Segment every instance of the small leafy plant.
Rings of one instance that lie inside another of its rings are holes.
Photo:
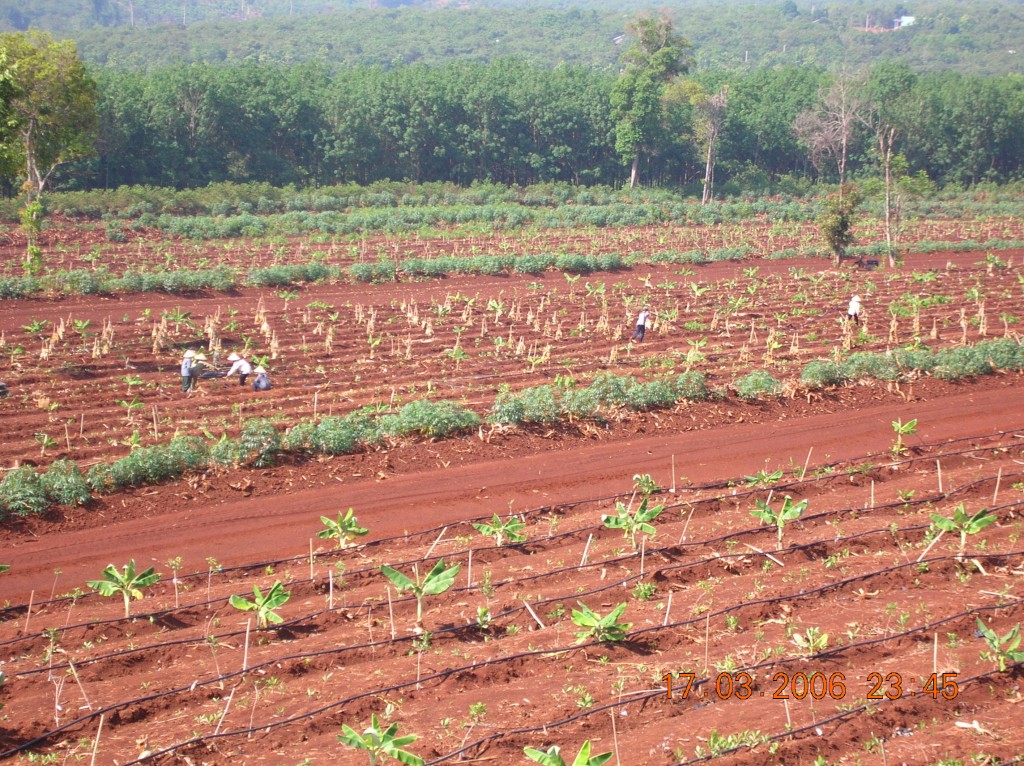
[[[1024,662],[1024,651],[1016,651],[1021,642],[1020,624],[1015,625],[1011,630],[1001,637],[985,624],[980,618],[976,618],[978,629],[990,650],[979,653],[980,658],[994,662],[1001,673],[1006,671],[1008,662]]]
[[[369,754],[370,766],[375,766],[384,759],[393,759],[407,766],[422,766],[424,759],[402,748],[418,739],[420,735],[412,734],[397,737],[398,723],[393,723],[383,730],[376,714],[372,714],[370,724],[361,735],[346,724],[342,725],[342,734],[338,735],[339,741],[356,749],[365,751]]]
[[[369,530],[360,526],[351,506],[343,516],[340,512],[336,521],[321,515],[321,520],[325,528],[317,533],[318,537],[324,539],[337,539],[337,549],[347,548],[356,538],[367,534]]]
[[[967,536],[975,534],[996,521],[997,517],[990,510],[983,508],[971,516],[966,513],[964,504],[960,503],[954,510],[952,517],[944,517],[936,513],[931,514],[931,518],[935,527],[945,532],[960,532],[960,537],[958,557],[962,559],[965,553]]]
[[[258,586],[253,586],[254,597],[252,601],[238,595],[232,595],[229,600],[232,606],[242,611],[255,611],[258,629],[268,628],[270,623],[279,624],[283,622],[283,618],[274,611],[285,604],[290,599],[290,593],[285,591],[281,581],[275,581],[266,594],[262,594]]]
[[[794,503],[791,496],[785,495],[782,506],[777,511],[771,508],[767,500],[756,500],[758,508],[750,511],[750,515],[769,525],[773,525],[777,527],[778,548],[782,547],[785,524],[800,517],[807,507],[808,503],[806,499]]]
[[[473,523],[472,526],[484,535],[495,539],[496,546],[501,547],[505,540],[511,543],[525,542],[526,537],[522,532],[526,525],[519,517],[511,517],[503,523],[497,514],[494,514],[491,523]]]
[[[101,580],[88,581],[87,586],[97,591],[100,595],[108,597],[119,594],[123,596],[126,619],[130,617],[130,600],[143,598],[143,589],[152,585],[160,579],[160,575],[151,567],[140,573],[136,572],[134,559],[131,559],[119,572],[113,563],[103,570]]]
[[[633,623],[623,623],[617,622],[628,605],[624,602],[619,604],[606,616],[601,617],[579,601],[580,610],[572,610],[571,618],[574,624],[584,629],[576,633],[577,643],[583,643],[591,639],[601,642],[616,642],[624,640]]]
[[[634,550],[638,549],[636,538],[639,533],[653,535],[656,531],[654,527],[650,522],[654,521],[664,509],[664,505],[649,507],[649,498],[645,497],[633,514],[620,500],[616,504],[616,515],[607,514],[601,515],[605,527],[613,529],[622,529],[625,537],[629,539]]]
[[[561,747],[555,745],[545,751],[530,747],[524,748],[524,754],[532,760],[545,766],[568,766],[560,754]],[[609,752],[597,755],[591,756],[591,744],[589,740],[583,743],[580,750],[569,766],[601,766],[611,759],[613,754]]]
[[[441,558],[426,576],[420,579],[418,565],[413,565],[414,580],[389,566],[381,566],[381,571],[395,586],[400,591],[409,591],[415,596],[417,604],[416,626],[422,629],[422,620],[423,602],[426,596],[441,594],[451,588],[461,567],[457,564],[448,567]]]
[[[793,643],[807,655],[817,654],[827,649],[828,645],[828,633],[822,633],[818,627],[809,627],[803,634],[795,633],[792,637]]]
[[[893,455],[898,456],[903,454],[906,450],[904,443],[904,436],[915,435],[918,422],[917,418],[904,423],[900,420],[892,421],[892,427],[896,436],[896,439],[891,449]]]

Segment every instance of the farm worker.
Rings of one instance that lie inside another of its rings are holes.
[[[849,303],[847,317],[847,321],[852,321],[859,326],[859,318],[861,311],[861,299],[859,295],[854,295]]]
[[[258,366],[252,371],[257,375],[253,382],[253,391],[263,391],[270,390],[272,386],[265,368],[261,366]]]
[[[197,389],[199,379],[202,374],[209,366],[207,363],[207,357],[202,353],[196,353],[191,360],[191,365],[189,369],[189,378],[190,380],[189,391],[193,391]]]
[[[194,363],[195,352],[192,350],[186,350],[182,359],[181,364],[180,372],[182,380],[182,393],[191,391],[193,383],[191,371]]]
[[[650,312],[649,307],[645,306],[639,313],[636,322],[636,328],[630,339],[630,340],[644,341],[645,332],[650,323]]]
[[[232,353],[226,358],[233,363],[227,374],[227,378],[237,374],[239,375],[239,385],[244,386],[248,377],[253,371],[251,363],[243,356],[236,353]]]

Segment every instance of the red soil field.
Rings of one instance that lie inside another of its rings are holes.
[[[54,758],[54,762],[231,764],[365,763],[368,757],[337,741],[343,723],[362,733],[373,713],[420,738],[406,747],[430,763],[527,763],[522,748],[561,745],[569,763],[584,740],[622,764],[677,764],[716,754],[725,763],[862,763],[1010,762],[1024,751],[1018,732],[1021,664],[1010,655],[1004,671],[976,621],[1003,637],[1021,622],[1024,395],[1016,371],[953,382],[924,377],[897,385],[867,380],[819,392],[799,386],[799,371],[807,361],[919,342],[935,349],[1017,334],[1021,253],[998,253],[1006,268],[986,267],[984,252],[910,256],[896,272],[791,260],[629,269],[614,274],[475,277],[375,285],[315,285],[283,291],[244,289],[233,294],[97,296],[0,302],[5,358],[1,456],[6,467],[71,458],[84,467],[184,433],[235,436],[243,418],[272,417],[282,430],[301,420],[373,405],[383,411],[418,398],[451,399],[486,416],[502,384],[518,389],[571,378],[583,385],[604,370],[645,379],[690,367],[705,373],[722,398],[593,422],[518,428],[486,425],[457,439],[402,440],[354,455],[315,459],[286,456],[270,470],[212,469],[176,481],[98,497],[86,506],[3,520],[1,643],[6,683],[0,690],[0,758]],[[247,343],[268,361],[275,388],[260,395],[224,380],[206,380],[194,396],[181,395],[176,363],[187,346],[224,356]],[[441,558],[460,567],[451,590],[425,600],[424,637],[414,629],[415,601],[388,584],[379,567],[422,573]],[[102,598],[84,584],[130,559],[163,575],[125,619],[121,598]],[[636,549],[601,517],[638,506],[635,475],[648,473],[660,487],[648,500],[665,508]],[[268,590],[277,580],[291,593],[278,625],[260,631],[228,598]],[[624,602],[625,642],[578,641],[571,613],[582,604],[604,616]],[[976,535],[934,537],[932,513],[949,518],[960,505],[968,515],[989,508],[998,520]],[[786,382],[784,396],[745,402],[730,387],[739,375],[763,368]],[[471,526],[495,515],[522,514],[527,540],[499,547]],[[340,551],[315,533],[350,506],[369,534]],[[750,515],[759,500],[777,508],[786,494],[808,504],[778,535]],[[635,309],[648,301],[660,319],[642,344],[627,344]],[[865,297],[864,326],[852,337],[840,320],[852,293]],[[893,452],[894,422],[919,421],[902,454]]]

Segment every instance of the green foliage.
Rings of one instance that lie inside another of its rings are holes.
[[[896,436],[896,440],[891,448],[892,453],[897,456],[905,453],[905,448],[903,438],[906,436],[915,434],[918,422],[916,418],[904,423],[900,420],[892,421],[892,427]]]
[[[90,487],[97,492],[115,491],[127,487],[161,482],[181,476],[186,472],[206,466],[210,459],[210,449],[204,440],[197,436],[183,436],[172,439],[168,444],[135,449],[127,456],[110,464],[97,464],[88,471],[86,479]]]
[[[441,438],[472,429],[480,425],[481,419],[474,413],[451,401],[440,401],[418,400],[404,404],[397,415],[384,421],[380,427],[383,432],[399,436],[414,434],[435,438]]]
[[[381,571],[399,591],[410,591],[417,600],[416,626],[422,627],[422,614],[423,602],[426,596],[441,594],[451,588],[460,569],[460,565],[447,566],[441,558],[421,580],[418,569],[418,564],[413,566],[415,580],[388,566],[381,566]]]
[[[238,457],[237,462],[241,465],[257,468],[265,468],[274,465],[281,450],[281,438],[273,422],[268,419],[252,419],[244,423],[238,442]]]
[[[800,381],[812,389],[819,389],[839,385],[847,380],[841,367],[834,362],[827,360],[813,360],[804,365],[801,371]]]
[[[257,629],[267,629],[270,623],[279,624],[283,622],[283,618],[275,612],[289,600],[291,594],[284,590],[283,584],[276,580],[266,594],[261,593],[259,586],[253,585],[253,592],[254,596],[251,601],[239,595],[231,595],[229,601],[232,606],[242,611],[254,611],[256,615]]]
[[[321,520],[326,528],[316,533],[320,539],[336,539],[338,549],[345,548],[355,539],[368,533],[368,529],[360,526],[351,506],[343,516],[340,512],[336,521],[321,515]]]
[[[868,352],[855,352],[842,362],[839,369],[840,374],[845,378],[852,381],[857,381],[870,378],[883,381],[892,381],[900,378],[900,370],[898,364],[898,358],[887,354],[879,354]]]
[[[753,400],[767,396],[776,396],[781,394],[782,388],[781,382],[765,370],[755,370],[733,382],[733,386],[741,399],[748,400]]]
[[[959,546],[959,557],[963,558],[965,552],[967,537],[976,534],[988,526],[996,522],[998,518],[990,509],[983,508],[973,514],[967,514],[964,503],[960,503],[954,510],[952,516],[945,517],[937,513],[930,514],[935,527],[941,531],[959,533],[960,537]]]
[[[91,496],[89,485],[77,464],[69,460],[60,459],[53,462],[41,478],[42,487],[48,498],[57,504],[71,506],[84,504],[90,501]]]
[[[370,724],[361,735],[346,724],[342,725],[342,734],[338,736],[339,741],[354,748],[368,753],[370,760],[370,766],[377,766],[381,759],[393,759],[407,766],[423,766],[423,759],[403,749],[420,737],[415,734],[398,736],[398,723],[393,723],[385,729],[382,728],[376,714],[372,714]]]
[[[545,766],[568,766],[561,755],[559,746],[555,745],[544,751],[530,747],[524,747],[524,754],[533,760]],[[591,742],[587,739],[569,766],[602,766],[612,758],[613,753],[609,752],[602,754],[591,756]]]
[[[578,626],[584,629],[576,633],[578,643],[583,643],[590,640],[601,642],[618,642],[625,639],[633,623],[622,623],[618,621],[628,605],[624,602],[619,604],[609,613],[605,617],[600,617],[581,602],[577,602],[581,609],[572,611],[571,620]]]
[[[513,516],[502,522],[498,515],[494,514],[491,523],[473,523],[472,526],[485,536],[494,538],[496,546],[501,547],[504,541],[512,543],[517,543],[525,541],[526,537],[522,532],[526,525],[519,517]]]
[[[49,504],[44,484],[40,476],[32,466],[24,465],[7,472],[0,484],[0,508],[6,514],[11,513],[21,516],[45,512]]]
[[[143,589],[152,585],[159,580],[160,575],[151,567],[142,572],[136,572],[134,559],[131,559],[119,572],[113,563],[103,570],[101,580],[88,581],[87,586],[97,591],[100,595],[108,597],[120,594],[124,599],[125,619],[130,618],[130,600],[143,598]]]
[[[820,628],[812,626],[806,629],[805,634],[794,633],[792,637],[793,643],[802,650],[804,654],[811,655],[819,653],[826,650],[828,646],[828,633],[821,633]]]
[[[782,547],[784,528],[787,522],[792,521],[800,517],[807,507],[808,503],[806,499],[793,503],[792,496],[786,495],[780,508],[776,510],[771,507],[768,501],[759,499],[755,501],[758,508],[750,511],[750,515],[759,519],[766,524],[776,526],[777,530],[778,548]]]
[[[657,531],[651,523],[662,513],[664,506],[660,505],[648,507],[649,497],[645,496],[636,510],[632,512],[620,501],[616,501],[616,515],[606,514],[602,515],[602,521],[605,527],[612,529],[622,529],[624,536],[629,539],[634,550],[638,550],[636,538],[637,534],[653,535]]]
[[[1000,636],[983,622],[980,618],[976,618],[977,627],[989,650],[980,653],[980,658],[994,662],[1000,672],[1005,672],[1009,663],[1024,662],[1024,651],[1016,651],[1021,642],[1020,624],[1016,624],[1005,635]]]
[[[861,200],[861,195],[858,189],[850,184],[846,184],[837,192],[828,196],[824,203],[822,213],[817,221],[823,237],[837,262],[842,258],[848,247],[855,241],[852,229],[854,215]]]

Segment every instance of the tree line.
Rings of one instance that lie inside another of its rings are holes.
[[[766,67],[750,71],[690,70],[689,47],[658,19],[646,43],[641,24],[620,72],[576,66],[539,67],[514,58],[490,63],[456,62],[442,66],[355,67],[334,71],[322,65],[181,65],[138,72],[75,65],[73,44],[38,35],[0,35],[0,93],[9,116],[0,171],[10,195],[26,182],[38,193],[47,188],[80,189],[146,185],[186,188],[226,181],[308,186],[397,180],[524,185],[547,182],[621,185],[634,173],[641,184],[692,188],[697,194],[763,192],[781,177],[840,183],[866,176],[925,177],[935,184],[964,186],[983,181],[1004,182],[1021,178],[1024,159],[1024,81],[1017,77],[978,77],[949,72],[917,74],[904,62],[884,61],[858,72],[830,72],[811,66]]]

